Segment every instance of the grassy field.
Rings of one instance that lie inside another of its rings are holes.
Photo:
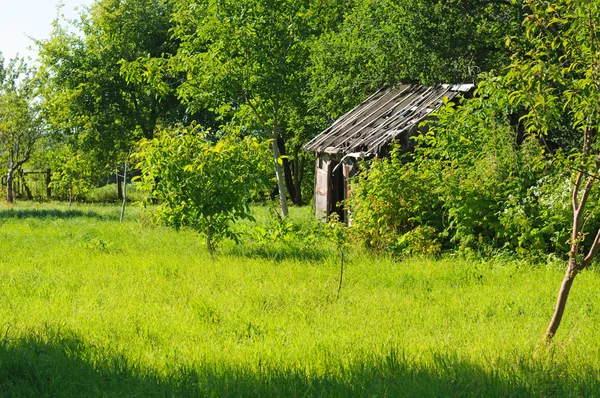
[[[240,247],[226,242],[212,262],[197,234],[148,225],[138,209],[130,208],[126,222],[119,224],[117,206],[65,206],[53,204],[31,204],[0,209],[0,396],[386,396],[600,396],[600,276],[596,268],[583,273],[575,283],[564,321],[552,346],[541,343],[563,273],[558,266],[532,267],[522,263],[468,262],[458,259],[397,261],[356,251],[348,255],[341,296],[337,298],[339,267],[335,253],[325,239],[301,231],[318,231],[307,209],[292,209],[295,226],[268,222],[268,210],[258,208],[259,228],[245,222],[237,227],[250,232]]]

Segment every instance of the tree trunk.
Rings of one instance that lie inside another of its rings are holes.
[[[298,205],[295,200],[296,199],[296,195],[292,169],[291,167],[291,163],[287,157],[282,159],[282,160],[286,186],[287,192],[294,205]],[[282,137],[280,135],[277,140],[278,146],[279,151],[281,156],[286,156],[285,143]]]
[[[305,162],[305,158],[303,157],[300,159],[297,158],[295,161],[296,163],[296,168],[295,172],[296,176],[295,183],[296,199],[295,204],[301,207],[303,203],[302,196],[302,183],[304,175]]]
[[[284,179],[284,174],[281,166],[280,159],[280,154],[276,138],[271,141],[272,150],[275,161],[275,168],[279,193],[280,203],[281,207],[282,217],[286,218],[288,215],[288,209],[286,197],[286,189]]]
[[[340,252],[340,276],[338,289],[337,294],[337,299],[339,299],[341,291],[343,280],[344,260],[344,254],[343,250],[341,251]]]
[[[575,265],[571,259],[569,262],[569,266],[560,288],[554,313],[546,332],[546,340],[549,341],[556,333],[559,326],[565,310],[567,301],[574,279],[578,272]]]
[[[14,186],[13,188],[14,182],[14,168],[10,167],[9,167],[7,174],[7,180],[6,184],[7,192],[7,202],[9,203],[13,203],[14,201]]]
[[[120,217],[120,221],[122,224],[124,218],[126,202],[127,198],[127,177],[128,165],[128,161],[127,161],[124,166],[123,188],[123,196],[121,212]]]
[[[50,187],[52,174],[50,167],[46,171],[45,183],[46,185],[46,194],[48,199],[51,199],[51,185]]]
[[[297,196],[296,187],[294,182],[292,166],[293,166],[293,162],[290,162],[288,158],[283,158],[283,167],[285,175],[286,186],[290,199],[294,205],[299,206],[300,204],[296,202]]]
[[[120,176],[118,172],[118,170],[115,174],[116,179],[117,191],[117,199],[119,200],[123,200],[123,193]]]
[[[33,196],[31,191],[28,185],[27,184],[25,177],[25,174],[21,168],[19,170],[19,175],[22,187],[25,191],[26,196],[27,200],[33,200]]]
[[[209,226],[206,231],[206,242],[207,250],[208,250],[211,257],[211,260],[214,261],[215,259],[214,253],[215,249],[213,239],[213,231],[212,227]]]
[[[553,316],[546,332],[546,340],[550,341],[556,333],[565,310],[566,304],[575,276],[582,270],[589,265],[600,249],[600,229],[597,233],[593,243],[585,257],[581,258],[580,253],[580,246],[583,242],[583,231],[584,225],[583,218],[590,192],[594,184],[596,176],[592,174],[588,176],[583,189],[581,189],[586,173],[579,170],[573,188],[571,201],[573,209],[573,222],[572,226],[568,267],[559,292],[555,309]],[[586,130],[584,141],[584,153],[590,155],[591,143],[591,130]],[[600,160],[595,160],[596,170],[600,169]]]

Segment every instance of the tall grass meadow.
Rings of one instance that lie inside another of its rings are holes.
[[[597,267],[584,272],[576,282],[560,332],[549,346],[542,339],[562,276],[562,263],[534,266],[522,261],[479,261],[448,257],[434,259],[415,257],[399,260],[383,255],[371,255],[358,249],[348,251],[343,287],[338,299],[339,267],[336,249],[325,237],[307,208],[292,209],[290,221],[279,220],[267,207],[255,207],[256,224],[245,222],[235,226],[245,233],[240,246],[226,241],[212,260],[200,236],[189,230],[176,231],[149,223],[140,209],[129,207],[125,221],[119,224],[119,207],[112,205],[20,204],[0,209],[0,395],[5,396],[401,396],[600,396],[600,309],[598,305],[599,273]]]

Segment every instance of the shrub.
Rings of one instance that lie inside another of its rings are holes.
[[[90,189],[85,195],[85,201],[92,203],[110,203],[121,202],[118,198],[118,190],[116,184],[108,184],[101,187]],[[133,183],[127,183],[127,202],[143,202],[146,198],[146,194],[143,192],[137,189],[137,184]]]
[[[75,201],[84,197],[93,186],[92,182],[93,176],[93,166],[91,161],[85,157],[77,153],[72,153],[65,151],[57,154],[53,167],[53,172],[51,178],[50,187],[52,190],[52,195],[62,200]]]
[[[246,137],[242,139],[227,134],[216,142],[212,142],[207,131],[198,126],[192,126],[187,128],[179,127],[162,131],[157,137],[151,140],[142,140],[138,157],[140,162],[137,166],[142,172],[139,188],[149,194],[149,199],[157,199],[160,204],[154,213],[162,222],[175,228],[190,227],[206,236],[207,247],[212,255],[215,246],[222,238],[227,237],[237,240],[237,236],[230,227],[231,222],[240,219],[251,219],[248,203],[257,188],[264,185],[268,180],[266,176],[270,174],[270,165],[267,145],[254,138]]]
[[[442,249],[487,255],[508,250],[522,257],[537,259],[552,253],[566,253],[572,219],[570,204],[570,173],[554,166],[551,157],[563,156],[560,151],[548,155],[542,142],[519,135],[519,125],[511,122],[520,110],[510,105],[502,89],[502,82],[497,78],[483,76],[483,80],[474,99],[463,100],[459,108],[448,102],[436,114],[436,119],[427,122],[428,132],[416,138],[418,146],[409,158],[394,149],[389,159],[373,159],[353,182],[352,195],[347,202],[352,215],[353,236],[366,246],[378,251],[385,250],[398,254],[438,254]],[[600,225],[600,189],[594,187],[589,201],[594,205],[587,225]],[[593,236],[584,236],[587,241]]]
[[[367,247],[377,251],[394,250],[400,237],[420,226],[429,226],[434,230],[439,232],[443,231],[444,218],[442,203],[435,189],[437,174],[435,169],[425,169],[416,162],[407,162],[399,149],[394,148],[389,159],[375,159],[369,164],[363,165],[361,172],[352,184],[352,194],[346,202],[351,212],[352,223],[351,234]]]

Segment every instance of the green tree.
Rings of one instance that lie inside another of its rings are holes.
[[[52,173],[50,186],[55,197],[68,200],[70,206],[73,201],[76,201],[90,191],[94,185],[90,183],[93,179],[93,162],[80,154],[72,152],[65,146],[61,151],[55,151],[52,161],[53,174]]]
[[[294,129],[301,124],[294,121],[305,119],[306,67],[308,63],[309,43],[319,32],[336,24],[341,18],[342,8],[339,2],[330,1],[288,0],[232,0],[199,2],[195,0],[178,0],[176,4],[174,18],[177,24],[174,34],[181,41],[180,50],[172,65],[187,74],[187,80],[179,87],[179,95],[194,108],[209,106],[219,109],[223,113],[233,113],[236,121],[245,125],[251,131],[260,131],[266,139],[270,140],[277,180],[282,214],[287,216],[286,183],[283,166],[287,166],[286,158],[282,157],[286,144],[291,143],[290,135],[296,135]],[[293,171],[298,187],[302,177],[305,164],[296,163]],[[296,155],[294,161],[303,162],[299,154],[301,146],[297,139],[292,150]],[[288,189],[294,187],[288,178]]]
[[[41,123],[37,105],[34,98],[36,81],[33,76],[33,71],[21,60],[17,58],[10,60],[6,66],[0,57],[1,66],[0,80],[0,149],[5,155],[7,164],[6,183],[6,198],[11,204],[14,200],[13,184],[15,172],[21,168],[31,157],[36,142],[41,134]]]
[[[160,203],[155,213],[162,222],[175,228],[189,227],[205,235],[207,247],[212,256],[216,245],[223,237],[238,238],[230,229],[231,222],[241,219],[251,219],[249,204],[253,192],[264,187],[266,171],[268,167],[268,151],[265,144],[254,138],[248,137],[241,139],[236,135],[228,134],[214,143],[210,139],[210,132],[197,126],[187,128],[180,127],[163,131],[152,140],[143,139],[140,144],[138,167],[142,173],[139,187]]]
[[[525,4],[531,11],[524,21],[525,35],[512,40],[513,49],[512,62],[506,77],[511,102],[525,108],[525,112],[521,119],[528,132],[549,140],[565,137],[564,130],[569,131],[567,144],[563,146],[562,155],[553,157],[557,163],[572,174],[571,204],[573,213],[568,265],[558,296],[554,314],[546,332],[547,339],[551,339],[559,327],[575,277],[590,264],[600,249],[600,231],[594,223],[585,222],[591,217],[589,200],[595,189],[595,183],[600,174],[600,142],[598,136],[600,118],[600,2],[584,0],[568,0],[552,1],[528,0]]]
[[[355,3],[338,29],[325,33],[314,43],[311,53],[311,73],[310,86],[312,109],[328,123],[361,102],[366,96],[385,85],[400,82],[419,82],[424,84],[474,82],[479,72],[502,67],[508,63],[508,53],[504,45],[506,35],[513,34],[519,30],[522,8],[510,1],[468,0],[367,0]]]
[[[126,77],[125,66],[141,57],[160,57],[165,54],[174,54],[178,47],[177,41],[171,38],[169,31],[173,26],[170,21],[171,3],[158,0],[97,0],[91,8],[82,13],[80,19],[73,21],[56,21],[51,38],[39,42],[41,68],[40,75],[43,83],[44,115],[59,138],[68,142],[74,151],[88,153],[107,171],[116,169],[135,142],[142,138],[152,138],[157,125],[183,121],[190,117],[175,95],[176,79],[172,77],[165,77],[160,87]]]

